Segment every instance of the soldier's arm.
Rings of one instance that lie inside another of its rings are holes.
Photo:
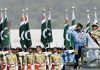
[[[69,34],[73,34],[74,30],[76,29],[76,25],[72,25],[74,26],[70,26],[67,31],[66,33]]]
[[[52,64],[52,55],[49,55],[50,61],[49,59],[50,62],[48,63]]]
[[[33,53],[33,59],[32,60],[34,65],[35,61],[35,55]]]
[[[33,63],[35,64],[36,62],[36,54],[35,52],[34,57]]]

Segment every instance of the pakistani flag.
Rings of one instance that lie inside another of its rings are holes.
[[[72,26],[75,25],[75,17],[74,6],[71,8],[73,8],[72,15]],[[74,48],[74,38],[71,34],[70,37],[70,47]]]
[[[47,30],[46,34],[47,38],[47,43],[49,43],[53,41],[52,35],[51,22],[51,11],[49,11],[48,21],[47,26]]]
[[[65,33],[67,32],[67,31],[69,27],[68,20],[67,11],[66,14],[65,23],[63,36],[64,40],[64,44],[65,48],[69,49],[70,45],[70,38],[69,40],[70,35]]]
[[[30,48],[32,44],[30,31],[29,25],[28,14],[26,14],[25,23],[25,44],[26,48]]]
[[[73,8],[72,15],[72,25],[75,25],[75,13]]]
[[[44,10],[43,13],[42,18],[41,31],[41,41],[45,47],[47,44],[47,37],[46,32],[47,34],[46,22],[46,16]]]
[[[3,37],[2,39],[1,35],[2,37],[1,33],[3,29],[2,30],[3,18],[3,12],[1,11],[0,19],[0,45],[2,45],[2,41]]]
[[[24,49],[25,47],[24,48],[25,42],[25,19],[24,12],[21,19],[21,21],[19,31],[20,43],[22,48]]]
[[[2,43],[2,47],[5,48],[9,47],[10,43],[9,33],[8,26],[8,22],[7,11],[5,11],[5,18],[2,24],[1,39]]]
[[[97,24],[98,22],[97,18],[96,7],[94,8],[95,10],[94,16],[94,20],[93,24]]]
[[[87,22],[85,31],[86,33],[90,32],[91,28],[90,23],[90,19],[89,10],[87,10]],[[88,41],[89,41],[87,37],[86,39],[86,45],[88,45]]]
[[[87,21],[86,28],[85,32],[87,33],[90,32],[91,28],[90,27],[90,19],[89,10],[87,10]]]

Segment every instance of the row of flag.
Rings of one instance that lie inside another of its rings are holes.
[[[19,30],[19,34],[21,47],[24,49],[25,48],[30,48],[32,45],[31,35],[30,30],[29,23],[28,12],[28,8],[24,9],[26,10],[22,10],[22,14]],[[50,47],[50,43],[53,42],[52,29],[52,24],[51,11],[51,7],[48,12],[48,18],[46,15],[46,11],[47,10],[43,9],[41,23],[41,38],[40,40],[46,48],[46,46]],[[0,43],[2,48],[8,47],[11,48],[10,39],[10,23],[7,16],[7,8],[3,9],[5,10],[1,9],[0,22]],[[69,26],[68,12],[66,9],[65,19],[64,34],[63,32],[64,44],[65,48],[68,48],[69,49],[74,46],[74,39],[72,35],[67,35],[66,32],[68,29],[70,25]],[[86,30],[85,28],[86,32],[89,32],[91,29],[91,24],[90,19],[89,10],[87,10],[87,21]],[[72,14],[72,21],[71,26],[75,25],[76,24],[75,19],[75,15],[74,8],[75,8],[73,5],[72,9],[73,7]],[[95,9],[94,18],[94,22],[92,23],[96,24],[98,23],[97,18],[96,7]]]

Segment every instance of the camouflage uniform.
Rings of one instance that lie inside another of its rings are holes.
[[[16,69],[16,65],[17,59],[16,54],[11,53],[6,55],[7,63],[7,69],[11,70],[15,70]]]
[[[62,64],[61,58],[61,54],[55,53],[53,54],[51,54],[50,57],[50,62],[52,65],[52,69],[50,70],[61,70],[61,62]]]
[[[32,53],[30,53],[26,55],[27,61],[27,70],[31,70],[31,68],[34,62],[34,54]]]
[[[46,55],[43,53],[36,53],[34,54],[35,60],[34,58],[35,66],[35,70],[46,70]]]

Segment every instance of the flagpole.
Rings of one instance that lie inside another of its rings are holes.
[[[94,23],[92,24],[97,24],[98,23],[97,16],[97,11],[96,13],[97,8],[95,6],[94,8]]]
[[[75,10],[74,12],[75,6],[72,6],[72,20],[75,20]],[[72,25],[74,25],[73,23]]]
[[[24,21],[25,21],[25,17],[24,19],[25,15],[25,10],[23,8],[22,12],[22,16]],[[24,45],[22,48],[23,51],[25,51]]]
[[[68,10],[66,8],[65,13],[65,26],[68,25]],[[65,43],[65,47],[66,49],[70,49],[67,45],[67,43]],[[67,40],[66,39],[66,41],[67,41]]]
[[[46,16],[46,13],[45,15],[46,9],[44,7],[42,11],[43,12],[43,16],[47,17]],[[44,46],[46,49],[46,45],[47,45],[46,43]],[[47,22],[46,24],[46,30],[47,28]],[[47,43],[47,39],[46,42]]]
[[[11,47],[10,38],[10,34],[11,36],[10,31],[10,21],[8,21],[8,26],[9,38],[9,46],[8,44],[9,51]],[[7,8],[4,8],[5,12],[5,19],[7,16]]]
[[[27,21],[28,21],[28,11],[30,10],[28,8],[26,8],[26,13],[25,13],[25,26],[27,24]],[[29,48],[26,46],[27,49]],[[26,26],[25,29],[26,29]],[[25,30],[25,31],[27,31]],[[25,41],[27,41],[25,40]],[[27,43],[27,42],[26,43]]]
[[[7,16],[7,8],[4,8],[4,13],[5,13],[4,17],[6,20]],[[10,44],[6,46],[9,48],[10,51]],[[8,26],[7,25],[7,27],[8,27]]]
[[[89,22],[90,26],[89,28],[90,28],[91,31],[92,27],[91,29],[90,18],[90,13],[89,15],[90,11],[89,9],[86,10],[87,14],[87,26]]]
[[[48,20],[51,19],[51,8],[49,8],[49,16]],[[50,45],[50,41],[49,44],[49,49],[51,46]]]
[[[75,25],[75,23],[73,23],[73,19],[75,22],[75,10],[74,12],[75,6],[72,6],[72,24],[70,25]],[[72,36],[70,35],[70,48],[73,47],[71,48],[75,47],[72,45],[72,41],[71,40],[72,40]]]
[[[30,9],[26,8],[26,15],[28,18],[28,14],[29,10]]]

